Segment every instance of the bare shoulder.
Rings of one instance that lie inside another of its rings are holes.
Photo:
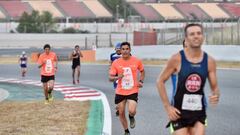
[[[211,70],[215,70],[216,68],[216,62],[214,58],[212,56],[208,55],[208,69]]]
[[[180,64],[181,60],[181,57],[179,52],[174,54],[173,54],[169,60],[168,59],[168,64],[172,65],[176,65]]]

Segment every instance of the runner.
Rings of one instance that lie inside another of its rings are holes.
[[[111,53],[110,58],[110,67],[112,65],[113,61],[121,57],[121,43],[117,43],[115,47],[115,52],[113,53]],[[116,89],[117,85],[117,81],[114,81],[113,83],[114,91]],[[118,106],[116,106],[116,116],[119,116]]]
[[[51,48],[49,44],[45,44],[47,45],[44,45],[44,53],[41,54],[38,60],[39,68],[41,68],[41,82],[43,83],[43,87],[45,98],[45,104],[49,104],[49,101],[52,101],[53,99],[52,91],[54,87],[55,75],[55,73],[57,69],[57,57],[55,53],[51,51]]]
[[[204,87],[206,79],[208,78],[211,89],[211,94],[209,97],[210,104],[216,105],[218,103],[220,94],[219,89],[217,84],[216,69],[216,65],[215,60],[202,50],[201,48],[204,38],[203,33],[203,29],[202,25],[198,24],[188,24],[185,28],[185,39],[187,43],[187,49],[181,51],[171,57],[168,62],[165,68],[159,77],[157,81],[157,85],[159,93],[166,111],[168,115],[170,121],[167,126],[174,135],[194,135],[196,134],[201,135],[205,135],[205,127],[207,118],[206,113],[206,99],[204,91]],[[165,83],[170,76],[170,75],[177,71],[178,77],[177,88],[174,94],[173,101],[171,105],[167,97]]]
[[[76,84],[75,77],[77,73],[77,81],[78,85],[80,83],[79,78],[80,80],[80,66],[81,62],[80,61],[80,57],[83,57],[82,53],[81,53],[79,45],[76,45],[75,48],[72,53],[70,57],[72,61],[72,74],[73,84]]]
[[[124,41],[121,45],[121,51],[122,57],[114,61],[109,72],[109,79],[110,81],[114,81],[118,80],[118,84],[116,90],[115,100],[115,104],[117,104],[119,108],[119,118],[122,125],[125,131],[125,135],[130,135],[130,133],[128,127],[128,123],[125,114],[125,110],[127,104],[130,122],[130,128],[134,128],[135,126],[135,120],[134,116],[136,115],[136,112],[138,97],[139,88],[143,87],[143,81],[145,77],[145,73],[143,65],[141,61],[135,57],[130,54],[131,50],[130,43]],[[140,70],[140,74],[139,78],[141,79],[138,79],[138,73]]]
[[[27,56],[24,50],[22,53],[22,54],[19,59],[19,63],[21,68],[21,76],[24,77],[25,77],[25,75],[27,71]]]

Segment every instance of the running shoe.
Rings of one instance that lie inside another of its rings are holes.
[[[44,104],[47,105],[49,104],[49,100],[45,100]]]
[[[49,101],[53,101],[53,98],[52,93],[49,93],[48,95]]]
[[[130,128],[133,128],[131,129],[135,128],[135,123],[136,125],[135,118],[134,117],[130,118],[129,116],[130,124]]]
[[[125,132],[125,134],[123,135],[130,135],[130,133],[129,132]]]

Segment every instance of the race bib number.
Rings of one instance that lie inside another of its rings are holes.
[[[21,61],[21,64],[26,64],[26,61]]]
[[[123,89],[128,90],[133,88],[134,84],[133,76],[131,68],[127,67],[126,67],[124,68],[123,69],[123,75],[124,77],[122,79],[122,84],[121,82],[122,88]]]
[[[46,73],[51,73],[52,69],[53,69],[52,62],[49,58],[48,60],[47,58],[46,63],[45,69]]]
[[[202,110],[202,95],[192,94],[184,94],[182,105],[182,110],[184,110],[197,111]]]

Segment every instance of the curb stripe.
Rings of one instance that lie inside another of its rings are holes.
[[[64,91],[71,91],[84,90],[91,90],[88,88],[78,88],[74,87],[76,88],[66,88],[61,90]]]
[[[78,94],[91,93],[97,93],[99,92],[94,90],[92,91],[88,91],[74,92],[63,92],[61,93],[68,94]]]
[[[94,94],[90,95],[80,95],[76,96],[78,95],[74,96],[76,95],[72,96],[64,96],[64,98],[73,98],[86,97],[96,96],[100,96],[102,94]]]

